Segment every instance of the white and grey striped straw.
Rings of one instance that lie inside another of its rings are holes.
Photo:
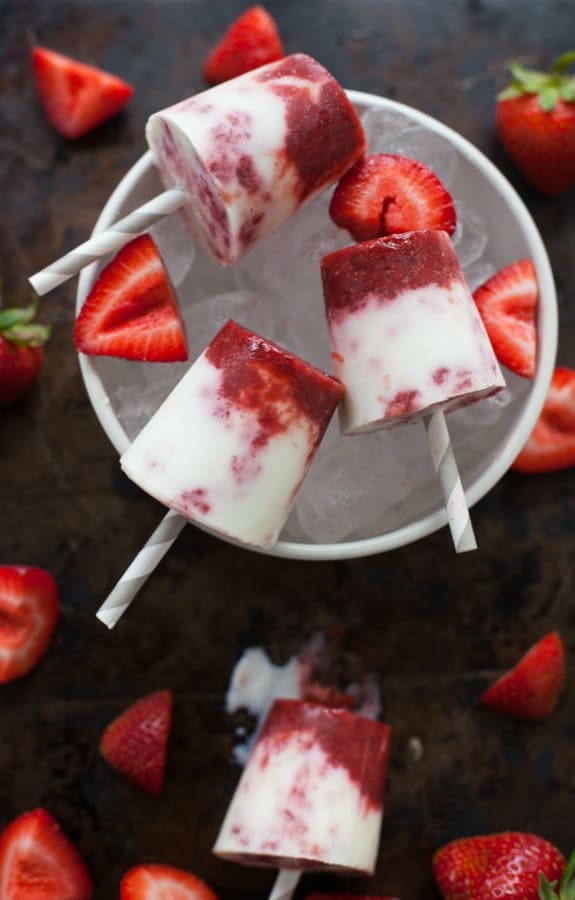
[[[471,520],[463,488],[447,426],[444,413],[440,411],[424,417],[424,421],[429,449],[442,490],[450,528],[453,541],[456,552],[460,553],[478,549]]]
[[[169,510],[118,582],[112,591],[96,613],[97,618],[111,630],[129,606],[149,576],[155,569],[168,550],[172,545],[189,520],[173,510]]]
[[[175,188],[163,192],[106,229],[95,234],[89,239],[47,267],[30,277],[29,282],[38,295],[42,296],[75,275],[83,268],[125,245],[137,235],[145,231],[158,221],[173,213],[185,203],[186,195],[182,190]]]
[[[270,894],[267,900],[291,900],[301,876],[301,871],[295,870],[281,869],[275,881]]]

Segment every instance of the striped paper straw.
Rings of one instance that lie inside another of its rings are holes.
[[[283,869],[280,870],[268,899],[269,900],[291,900],[301,876],[300,870],[291,870]]]
[[[459,553],[477,549],[477,545],[472,524],[454,454],[447,426],[443,412],[439,411],[429,416],[424,417],[424,421],[429,449],[442,490],[450,528],[455,550]]]
[[[88,240],[29,279],[31,285],[39,296],[44,295],[76,274],[83,268],[125,245],[137,235],[145,231],[158,221],[179,209],[184,203],[186,196],[182,190],[176,188],[163,192],[108,228],[95,234]]]
[[[112,629],[129,606],[149,576],[154,570],[176,539],[188,520],[173,510],[169,510],[143,547],[136,556],[115,587],[96,613],[97,618]]]

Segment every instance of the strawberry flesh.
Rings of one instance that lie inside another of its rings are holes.
[[[144,864],[135,867],[127,872],[123,877],[120,888],[121,900],[182,900],[218,900],[218,896],[200,879],[188,872],[174,867],[160,864]]]
[[[539,900],[539,871],[550,881],[555,881],[561,874],[565,865],[565,858],[552,844],[533,834],[507,832],[503,833],[454,840],[438,850],[433,858],[432,864],[434,877],[444,900],[481,900],[500,897],[509,900]]]
[[[47,648],[55,628],[58,617],[59,597],[57,585],[51,575],[43,569],[24,566],[5,565],[0,567],[0,683],[5,683],[28,674],[37,664]]]
[[[373,154],[358,161],[341,179],[336,188],[330,204],[330,215],[335,224],[348,230],[356,241],[364,241],[388,235],[426,229],[445,230],[450,236],[456,228],[456,212],[451,196],[436,175],[426,166],[414,159],[396,154]]]
[[[473,296],[498,360],[513,372],[525,378],[533,378],[535,374],[536,358],[536,314],[539,295],[535,268],[530,260],[524,259],[509,265],[500,270],[476,290]]]
[[[549,391],[539,418],[526,444],[514,462],[512,468],[516,471],[526,474],[549,472],[575,466],[575,370],[560,367],[556,369],[553,375]]]
[[[163,784],[167,745],[171,724],[173,698],[170,690],[162,690],[146,696],[130,706],[106,728],[100,743],[100,753],[109,764],[134,784],[152,795],[158,795],[161,791]]]
[[[541,720],[547,717],[554,711],[564,684],[565,674],[564,647],[558,632],[553,632],[536,643],[521,659],[516,666],[502,676],[481,695],[479,702],[499,712],[513,717],[531,720]]]
[[[254,6],[245,11],[239,18],[234,21],[209,56],[204,67],[204,76],[208,83],[216,84],[238,76],[264,65],[281,59],[284,55],[283,48],[275,22],[271,15],[261,6]]]
[[[33,48],[32,59],[33,70],[38,92],[48,118],[57,131],[67,138],[74,139],[82,136],[119,112],[129,100],[133,92],[132,87],[121,79],[111,74],[40,46]]]
[[[72,900],[89,900],[93,892],[91,881],[84,863],[73,846],[61,831],[59,825],[46,810],[39,808],[22,815],[9,824],[0,837],[0,897],[4,900]]]
[[[176,297],[159,253],[151,237],[146,233],[136,238],[121,249],[108,266],[102,271],[84,303],[75,324],[74,337],[77,349],[88,355],[104,355],[151,362],[167,362],[187,360],[188,353],[184,329]]]

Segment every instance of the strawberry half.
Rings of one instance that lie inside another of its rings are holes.
[[[133,90],[131,86],[119,78],[98,68],[84,64],[70,57],[56,53],[42,46],[38,46],[33,49],[32,57],[33,71],[38,92],[48,118],[57,131],[67,138],[74,139],[82,136],[120,111],[131,97]]]
[[[216,84],[238,76],[261,66],[280,59],[285,55],[274,18],[262,7],[258,5],[247,9],[228,29],[221,40],[211,52],[204,66],[204,77],[210,84]]]
[[[0,837],[0,897],[4,900],[89,900],[93,892],[91,881],[85,866],[74,847],[62,832],[58,824],[49,813],[41,808],[22,815],[9,824]]]
[[[339,181],[330,204],[330,215],[335,224],[348,230],[356,241],[364,241],[387,235],[425,229],[445,230],[450,236],[456,228],[456,212],[451,196],[442,183],[430,169],[415,159],[395,154],[373,154],[360,159]]]
[[[182,361],[189,358],[184,329],[175,294],[155,243],[147,233],[136,238],[122,248],[107,267],[103,269],[82,307],[74,327],[74,337],[77,349],[88,355],[108,355],[133,360],[156,362]]]
[[[560,194],[575,184],[575,77],[564,74],[566,69],[575,61],[575,51],[560,56],[549,73],[538,72],[518,65],[511,65],[512,84],[498,96],[496,107],[496,123],[499,137],[507,152],[530,183],[542,193],[552,196]]]
[[[171,691],[163,690],[147,695],[130,706],[106,728],[100,743],[100,753],[107,762],[134,784],[152,795],[158,795],[161,791],[163,784],[167,745],[171,724],[173,699]]]
[[[553,375],[548,393],[540,416],[527,442],[512,465],[513,470],[527,474],[547,472],[575,466],[575,371],[567,368],[557,368]]]
[[[523,259],[501,269],[476,290],[473,296],[498,360],[513,372],[526,378],[533,378],[535,374],[536,352],[536,313],[539,295],[535,268],[530,260]]]
[[[32,323],[36,310],[36,304],[26,307],[0,310],[0,406],[10,403],[28,392],[37,379],[43,364],[43,351],[42,346],[49,336],[49,327]]]
[[[565,674],[564,647],[558,632],[553,632],[536,643],[513,668],[502,676],[478,698],[480,703],[509,716],[531,720],[540,720],[546,718],[554,711],[564,684]]]
[[[434,855],[432,863],[434,877],[444,900],[481,900],[500,897],[506,900],[539,900],[539,873],[552,882],[559,878],[565,866],[564,856],[553,845],[539,837],[528,833],[508,832],[454,840],[438,850]]]
[[[59,608],[59,594],[57,586],[51,575],[43,569],[25,566],[5,565],[0,567],[0,683],[5,683],[25,675],[35,667],[46,650],[56,626]]]
[[[121,900],[218,900],[218,896],[201,880],[189,872],[170,866],[158,864],[144,864],[135,867],[127,872],[121,881]]]

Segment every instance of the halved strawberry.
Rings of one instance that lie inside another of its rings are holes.
[[[88,296],[75,323],[74,337],[77,348],[87,355],[108,355],[134,360],[162,362],[187,360],[188,353],[184,329],[175,294],[157,248],[149,234],[143,234],[124,246],[100,274]]]
[[[526,258],[502,268],[476,290],[473,296],[498,360],[513,372],[526,378],[533,378],[535,373],[536,349],[536,313],[539,295],[536,273],[532,262]]]
[[[558,632],[553,632],[536,643],[520,660],[513,668],[502,676],[478,698],[480,703],[507,715],[524,719],[535,720],[543,719],[550,715],[556,707],[565,679],[564,647]]]
[[[129,707],[106,728],[101,740],[99,750],[107,762],[134,784],[151,794],[156,795],[160,793],[163,784],[167,745],[171,724],[173,698],[170,690],[162,690],[143,697]]]
[[[0,683],[5,683],[25,675],[37,664],[48,646],[58,618],[59,594],[57,586],[51,575],[43,569],[16,565],[0,565]]]
[[[262,7],[258,5],[248,9],[230,25],[223,37],[210,54],[204,66],[204,77],[210,84],[216,84],[238,76],[268,63],[281,59],[285,55],[274,18]]]
[[[93,892],[92,884],[84,863],[74,847],[60,829],[59,825],[46,810],[39,808],[20,816],[10,823],[0,836],[0,899],[5,900],[89,900]]]
[[[177,868],[160,864],[142,864],[131,869],[124,876],[120,885],[121,893],[121,900],[218,900],[218,896],[209,888],[207,884],[193,874]]]
[[[41,46],[33,48],[32,58],[33,70],[37,88],[46,113],[53,126],[64,136],[71,139],[78,138],[118,113],[132,96],[133,90],[131,86],[116,76]]]
[[[555,370],[551,382],[549,391],[539,418],[527,442],[512,465],[513,470],[527,474],[547,472],[575,466],[575,370],[560,367]]]
[[[330,215],[335,224],[348,230],[356,241],[364,241],[387,235],[425,229],[439,229],[453,235],[456,225],[456,212],[451,196],[432,170],[415,159],[401,155],[381,153],[367,156],[358,161],[339,181],[330,204]]]

